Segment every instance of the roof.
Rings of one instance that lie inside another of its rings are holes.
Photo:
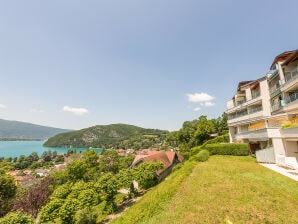
[[[298,60],[298,49],[294,51],[283,63],[283,65],[287,65],[294,61]]]
[[[175,156],[177,155],[178,160],[182,162],[183,158],[179,158],[176,152],[172,152],[168,151],[167,152],[163,151],[147,151],[147,154],[145,155],[137,155],[132,163],[132,166],[138,165],[141,162],[162,162],[164,166],[163,168],[155,172],[159,175],[169,168],[173,164],[175,160]]]
[[[286,51],[282,53],[275,57],[275,58],[270,68],[272,70],[276,69],[275,68],[275,64],[278,62],[284,61],[293,54],[294,51]]]

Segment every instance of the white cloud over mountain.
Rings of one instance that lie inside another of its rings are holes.
[[[85,108],[77,108],[68,106],[64,106],[62,110],[65,112],[69,112],[74,114],[75,115],[80,116],[88,113],[89,111]]]
[[[207,107],[215,106],[215,102],[214,104],[215,97],[212,96],[206,93],[203,92],[201,93],[186,94],[187,97],[189,102],[194,103],[199,103],[200,106]],[[197,111],[201,110],[201,108],[200,107],[196,107],[192,110]]]

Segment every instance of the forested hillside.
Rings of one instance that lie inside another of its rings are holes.
[[[0,119],[0,140],[8,140],[29,139],[46,139],[60,133],[66,132],[70,130],[68,130],[37,125],[29,123],[16,121],[12,121]]]
[[[155,129],[147,129],[131,125],[123,124],[113,124],[109,125],[99,125],[88,128],[61,134],[59,134],[49,139],[44,145],[48,147],[62,147],[66,146],[79,147],[88,147],[111,148],[122,148],[126,149],[130,148],[137,149],[155,147],[162,146],[165,140],[168,131],[161,130]]]

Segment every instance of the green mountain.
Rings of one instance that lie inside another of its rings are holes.
[[[132,148],[136,150],[144,148],[157,147],[162,146],[165,140],[166,134],[169,132],[167,131],[155,129],[147,129],[131,125],[123,124],[112,124],[110,125],[99,125],[76,131],[65,133],[59,134],[49,139],[45,142],[44,146],[51,147],[62,147],[66,146],[79,147],[87,147],[110,148],[123,148],[125,149]]]
[[[55,135],[59,133],[61,133],[69,131],[70,130],[55,128],[45,126],[37,125],[29,123],[16,121],[12,121],[0,119],[0,140],[18,140],[23,139],[21,140],[40,139],[46,139]]]

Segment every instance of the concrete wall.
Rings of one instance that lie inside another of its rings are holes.
[[[276,157],[278,155],[284,155],[285,157],[286,152],[285,154],[285,149],[283,141],[281,138],[273,138],[272,141]]]
[[[286,155],[288,157],[298,157],[298,146],[297,141],[285,141]]]

